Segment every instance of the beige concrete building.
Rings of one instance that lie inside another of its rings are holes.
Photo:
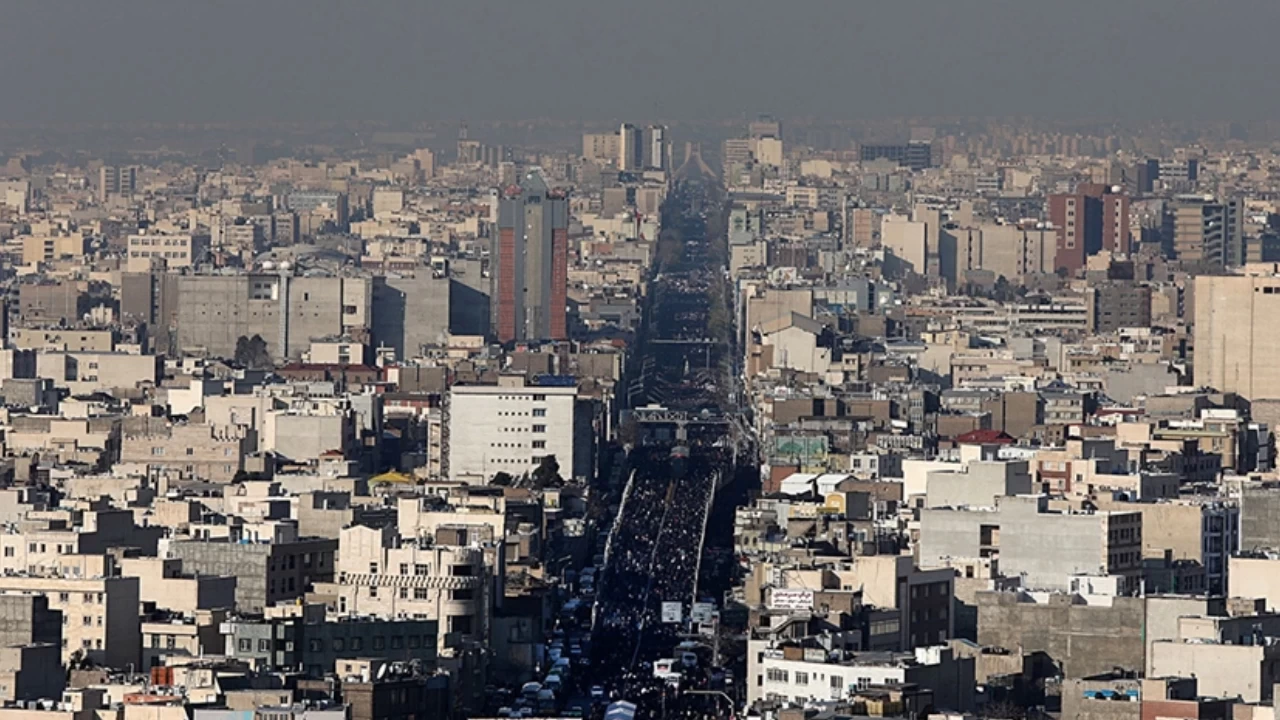
[[[156,385],[161,371],[161,361],[157,356],[121,353],[64,351],[39,353],[36,358],[36,372],[38,377],[51,379],[57,387],[66,388],[74,395],[85,395],[97,392],[110,392],[117,389],[133,389],[144,383]]]
[[[12,348],[26,350],[86,352],[95,353],[112,353],[115,349],[115,332],[108,329],[95,329],[12,327],[9,334],[9,342]]]
[[[1147,674],[1152,677],[1193,677],[1197,679],[1200,695],[1208,697],[1238,697],[1245,702],[1256,703],[1272,700],[1274,687],[1280,678],[1280,644],[1252,640],[1255,627],[1271,626],[1258,632],[1262,635],[1275,637],[1278,616],[1264,616],[1229,618],[1191,616],[1178,619],[1178,637],[1152,643],[1151,663]]]
[[[49,607],[63,613],[63,662],[70,660],[74,654],[84,656],[97,664],[120,668],[132,665],[139,668],[141,644],[139,606],[139,580],[131,577],[73,577],[3,576],[0,580],[0,592],[21,592],[45,595],[49,601]]]
[[[209,655],[220,655],[224,649],[224,640],[219,626],[229,616],[226,609],[216,610],[201,610],[188,615],[163,613],[140,623],[143,668],[157,667],[181,658],[200,658]]]
[[[924,222],[917,222],[901,216],[890,215],[884,218],[881,226],[882,246],[916,273],[923,275],[927,272],[927,264],[934,238],[931,233],[937,233],[937,227],[931,228]]]
[[[46,262],[66,258],[78,258],[83,257],[86,243],[85,237],[78,235],[26,235],[22,237],[22,256],[24,264],[31,264],[39,262]]]
[[[1020,576],[1026,588],[1050,591],[1063,591],[1070,588],[1073,576],[1119,576],[1123,592],[1137,591],[1142,570],[1142,514],[1134,512],[1051,512],[1045,496],[998,497],[995,509],[928,508],[921,512],[919,561],[923,567],[943,567],[954,561],[998,557],[1001,574],[1012,577]]]
[[[217,426],[200,423],[170,424],[161,431],[138,434],[125,434],[121,439],[120,462],[125,463],[137,463],[151,469],[181,477],[198,478],[222,483],[230,482],[243,467],[244,456],[257,451],[257,433],[242,426]]]
[[[139,597],[141,602],[154,602],[156,606],[180,615],[193,617],[200,611],[235,608],[236,577],[230,576],[183,574],[182,562],[179,558],[137,557],[120,559],[119,564],[122,576],[135,577],[139,580]]]
[[[341,531],[337,583],[317,585],[317,595],[334,597],[339,614],[375,615],[389,617],[402,616],[438,620],[440,624],[440,650],[466,643],[488,643],[491,617],[495,576],[501,577],[497,556],[479,546],[478,541],[493,540],[490,528],[482,526],[451,526],[438,528],[435,535],[437,542],[434,546],[401,540],[393,527],[377,528],[354,526]]]
[[[1280,354],[1280,333],[1275,332],[1273,324],[1280,315],[1280,276],[1273,273],[1218,276],[1201,275],[1195,278],[1194,384],[1226,392],[1236,392],[1251,400],[1280,399],[1280,364],[1274,361]]]
[[[621,138],[618,132],[608,132],[606,133],[584,133],[582,154],[585,159],[602,164],[614,164],[619,159]]]
[[[1273,554],[1258,554],[1250,556],[1239,556],[1230,558],[1228,562],[1228,586],[1229,596],[1250,599],[1261,599],[1267,612],[1277,612],[1280,608],[1280,556]]]
[[[130,272],[145,272],[151,269],[153,260],[162,260],[165,267],[173,269],[194,267],[208,252],[209,246],[208,237],[185,234],[138,234],[129,236],[127,243],[128,258],[126,268]]]

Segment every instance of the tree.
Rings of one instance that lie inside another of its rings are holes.
[[[514,478],[509,473],[503,472],[498,472],[494,477],[491,482],[492,485],[507,487],[513,486]]]
[[[542,456],[539,466],[532,472],[531,478],[535,488],[557,487],[563,484],[563,478],[559,475],[560,466],[554,454]]]
[[[271,357],[265,341],[260,335],[256,334],[250,338],[241,335],[237,340],[234,358],[237,363],[252,369],[266,369],[272,367]]]

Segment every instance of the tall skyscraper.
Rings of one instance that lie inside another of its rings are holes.
[[[667,146],[668,140],[666,127],[661,125],[651,125],[644,129],[643,142],[643,165],[644,169],[667,170]]]
[[[567,339],[567,316],[568,199],[564,191],[549,189],[539,169],[525,174],[520,183],[503,189],[499,202],[498,230],[490,255],[491,306],[493,315],[491,323],[499,342]]]
[[[618,170],[625,172],[639,172],[643,170],[645,155],[642,130],[634,125],[623,123],[620,128],[619,153]]]

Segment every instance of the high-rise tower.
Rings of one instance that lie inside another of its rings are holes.
[[[498,231],[491,248],[490,265],[492,327],[499,342],[567,339],[567,296],[568,200],[563,190],[549,189],[539,169],[525,174],[518,184],[502,189],[499,201]]]

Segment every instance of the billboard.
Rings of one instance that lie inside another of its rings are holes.
[[[664,601],[661,605],[661,621],[664,623],[680,623],[683,619],[683,606],[681,602],[677,601]]]
[[[694,623],[708,623],[712,621],[715,611],[715,604],[706,602],[694,602],[691,608],[690,617]]]
[[[775,588],[770,591],[768,608],[778,610],[808,610],[813,608],[814,602],[814,594],[813,590]]]
[[[802,465],[808,465],[825,459],[828,454],[828,438],[824,435],[777,435],[774,439],[774,445],[772,457],[780,461],[789,460],[795,461]]]

